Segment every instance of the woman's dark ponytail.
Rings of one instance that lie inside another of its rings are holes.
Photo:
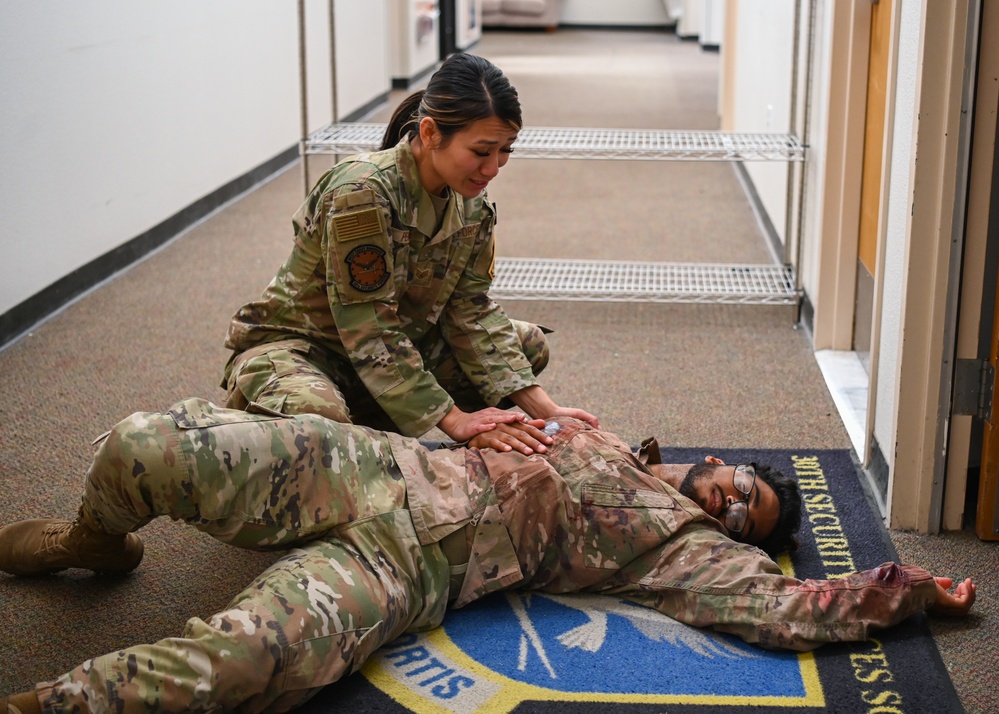
[[[404,99],[396,109],[388,124],[379,150],[384,150],[394,147],[405,136],[411,137],[416,133],[419,120],[418,112],[425,90],[418,90]]]
[[[402,101],[395,111],[387,126],[380,150],[393,148],[404,137],[412,138],[418,131],[419,122],[424,116],[433,119],[442,138],[442,146],[446,144],[454,134],[465,129],[475,121],[495,117],[506,123],[515,131],[520,131],[522,124],[521,108],[516,90],[502,72],[487,60],[477,56],[459,52],[448,57],[431,77],[425,90],[415,92]]]

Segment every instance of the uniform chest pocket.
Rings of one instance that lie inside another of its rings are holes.
[[[689,520],[689,514],[668,494],[650,490],[616,487],[606,483],[589,483],[582,487],[582,513],[584,520],[584,562],[587,567],[617,570],[623,567],[639,556],[667,540],[680,527]]]

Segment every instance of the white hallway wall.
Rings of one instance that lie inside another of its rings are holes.
[[[602,26],[625,25],[634,26],[649,25],[653,26],[671,24],[663,0],[616,0],[612,3],[605,0],[564,0],[561,15],[561,23],[576,25],[597,25]]]
[[[297,3],[262,0],[148,0],[140,4],[123,0],[37,0],[0,5],[0,252],[0,315],[87,263],[133,239],[236,178],[295,146],[301,135]],[[351,66],[351,76],[337,92],[341,116],[389,90],[385,45],[386,0],[337,0],[337,57],[366,55],[374,61]],[[329,121],[331,112],[327,0],[307,0],[310,127]]]
[[[735,48],[722,47],[722,52],[734,51],[737,55],[732,65],[735,75],[732,82],[734,90],[732,128],[733,132],[787,133],[791,131],[792,63],[794,44],[794,0],[770,0],[763,2],[739,1],[734,16],[736,39]],[[744,166],[759,196],[761,202],[782,241],[786,241],[785,229],[788,165],[780,162],[745,162]]]

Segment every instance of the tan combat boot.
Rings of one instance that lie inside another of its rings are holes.
[[[6,697],[0,697],[0,714],[41,714],[41,708],[34,692],[32,691]]]
[[[143,544],[136,534],[113,535],[94,529],[79,519],[72,521],[49,519],[35,519],[16,522],[0,529],[0,571],[15,575],[27,576],[53,573],[68,568],[82,568],[104,573],[125,573],[138,566],[143,556]]]

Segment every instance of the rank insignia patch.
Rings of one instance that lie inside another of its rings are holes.
[[[385,257],[385,251],[375,245],[360,245],[351,250],[344,259],[349,272],[351,287],[363,292],[372,292],[382,287],[388,281],[389,273]]]

